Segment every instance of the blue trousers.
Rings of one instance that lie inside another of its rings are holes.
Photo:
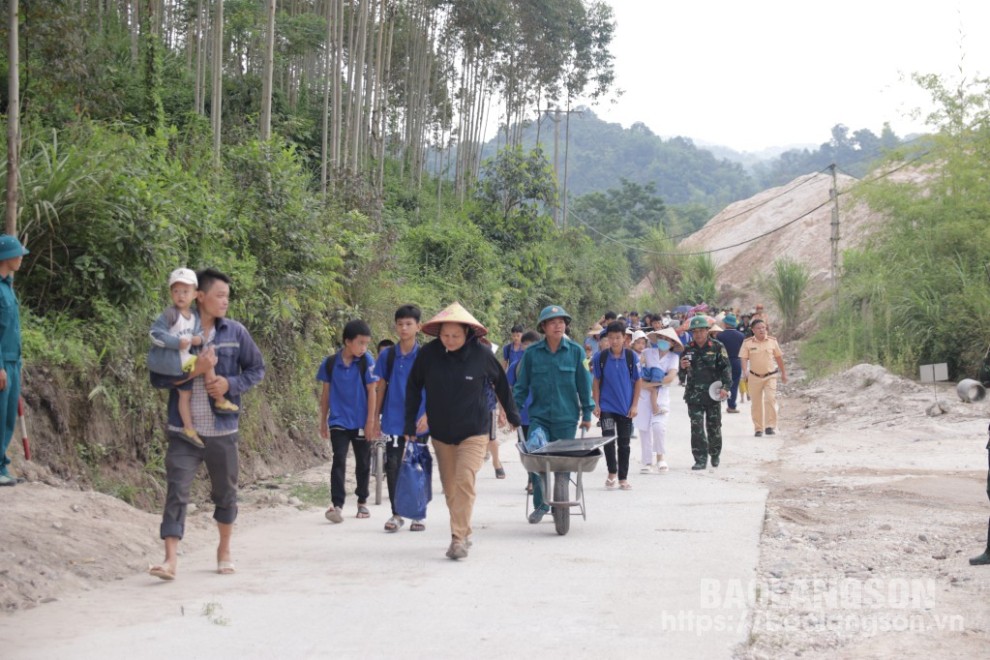
[[[741,378],[741,358],[730,358],[730,364],[732,379],[732,383],[728,400],[728,408],[732,409],[736,409],[739,386]]]
[[[6,466],[10,464],[10,460],[7,456],[7,451],[13,437],[16,428],[18,403],[21,389],[21,361],[5,362],[3,366],[7,376],[7,387],[0,392],[0,434],[0,470],[5,470]]]

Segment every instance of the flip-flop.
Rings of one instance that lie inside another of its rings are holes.
[[[630,490],[632,489],[632,485],[630,483],[626,482],[624,483],[620,483],[619,486],[620,490]]]
[[[357,510],[356,518],[363,519],[370,518],[370,512],[368,508],[364,505],[358,505]]]
[[[497,479],[505,479],[506,475],[505,471],[503,467],[499,467],[495,469],[495,475]]]
[[[150,575],[166,581],[170,581],[175,579],[175,574],[167,566],[159,565],[150,565],[148,571]]]
[[[217,566],[217,573],[223,575],[235,574],[235,566],[233,562],[228,560],[219,560]]]
[[[425,524],[420,521],[413,521],[410,526],[410,531],[416,532],[420,532],[425,530]]]
[[[615,479],[607,478],[605,484],[606,489],[610,490],[614,490],[615,489],[617,484],[617,480]]]

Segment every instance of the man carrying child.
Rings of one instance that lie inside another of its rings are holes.
[[[187,268],[178,268],[171,273],[168,281],[170,293],[173,303],[155,321],[150,331],[152,345],[148,355],[148,367],[152,373],[177,378],[193,371],[197,358],[190,349],[203,346],[203,339],[199,315],[191,306],[197,294],[198,279],[195,273]],[[176,387],[178,394],[178,408],[183,427],[182,432],[188,441],[197,447],[204,448],[204,443],[193,427],[190,404],[193,381],[189,380]],[[218,414],[237,413],[238,407],[222,396],[213,401],[214,412]],[[212,380],[216,377],[212,371],[205,373],[207,380]]]
[[[218,416],[212,401],[224,397],[239,408],[240,396],[263,379],[265,371],[262,355],[246,328],[238,322],[226,318],[230,292],[230,278],[217,270],[207,269],[198,274],[197,304],[205,347],[191,371],[180,380],[151,372],[151,382],[156,387],[170,389],[168,404],[168,444],[165,459],[167,489],[160,533],[165,545],[165,558],[163,563],[149,567],[149,574],[164,580],[173,580],[176,574],[179,542],[183,538],[185,519],[192,481],[201,464],[205,462],[211,483],[211,497],[215,505],[214,518],[218,526],[217,572],[223,575],[234,573],[230,544],[234,521],[237,516],[237,486],[239,465],[238,444],[238,412]],[[205,445],[199,448],[190,442],[178,409],[179,394],[176,386],[192,380],[190,404],[192,426]]]

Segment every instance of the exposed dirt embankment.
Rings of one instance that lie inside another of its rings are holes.
[[[114,377],[82,379],[41,367],[26,370],[23,394],[32,460],[25,463],[19,428],[10,449],[14,473],[32,480],[54,485],[96,490],[110,494],[145,510],[157,512],[163,500],[165,407],[167,392],[154,390],[146,382],[147,372],[136,371],[121,378]],[[241,481],[246,484],[327,461],[326,447],[304,422],[293,429],[280,429],[262,388],[276,386],[267,383],[246,394],[241,421]],[[206,494],[199,483],[198,497]]]
[[[990,645],[990,569],[970,566],[967,559],[982,552],[987,539],[986,453],[988,404],[961,404],[950,384],[940,384],[937,395],[948,413],[932,418],[925,413],[937,396],[936,390],[893,375],[878,366],[862,364],[829,378],[790,390],[782,416],[785,435],[776,462],[766,465],[766,479],[770,494],[761,551],[759,580],[763,589],[755,609],[751,644],[741,656],[764,658],[798,655],[805,657],[980,657]]]

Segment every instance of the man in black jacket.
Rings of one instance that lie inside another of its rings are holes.
[[[521,424],[505,372],[490,349],[476,341],[488,331],[458,303],[453,303],[421,327],[424,334],[440,337],[421,348],[412,368],[407,385],[405,434],[409,442],[415,438],[417,418],[424,389],[426,396],[426,413],[450,517],[452,539],[445,556],[454,560],[467,557],[471,532],[470,522],[474,503],[476,474],[483,464],[490,431],[490,408],[488,402],[488,389],[493,388],[510,424],[515,427]]]

